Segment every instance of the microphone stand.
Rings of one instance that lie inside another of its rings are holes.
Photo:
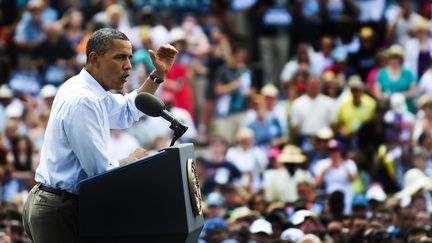
[[[171,141],[170,147],[174,145],[174,144],[177,140],[178,139],[187,131],[188,127],[180,121],[176,119],[174,119],[171,121],[170,130],[171,128],[174,132],[173,137]]]

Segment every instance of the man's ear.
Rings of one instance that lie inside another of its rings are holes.
[[[98,59],[97,53],[93,51],[94,52],[90,52],[89,57],[89,63],[93,64],[97,62],[97,57]]]

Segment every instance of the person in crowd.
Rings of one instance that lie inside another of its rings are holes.
[[[311,149],[307,148],[305,151],[305,146],[309,146],[309,138],[317,133],[321,128],[330,126],[334,120],[334,116],[333,112],[334,106],[332,100],[327,96],[320,93],[321,82],[317,76],[310,76],[306,83],[306,93],[296,99],[292,106],[292,115],[291,119],[293,143],[300,145],[303,150],[307,153]],[[314,112],[309,112],[313,110]]]
[[[286,82],[291,81],[295,73],[300,72],[298,71],[303,71],[311,73],[315,73],[310,64],[310,60],[312,55],[312,51],[310,46],[306,43],[299,43],[296,48],[297,52],[296,51],[296,56],[291,59],[290,61],[285,64],[282,70],[280,77],[281,82]]]
[[[409,111],[403,94],[395,93],[390,96],[390,109],[385,113],[384,117],[385,121],[398,129],[400,137],[400,143],[405,147],[411,143],[411,138],[413,130],[415,119],[415,115]]]
[[[328,141],[335,138],[335,135],[333,130],[329,127],[325,127],[323,128],[322,128],[317,132],[313,138],[314,154],[313,152],[310,156],[310,161],[308,170],[312,173],[316,172],[315,171],[315,167],[318,161],[328,158],[328,149],[327,145]]]
[[[65,30],[65,36],[67,40],[71,43],[71,44],[77,53],[78,52],[77,48],[82,41],[85,36],[84,21],[84,17],[82,12],[78,9],[70,9],[69,11],[65,13],[63,18],[60,20],[62,25]]]
[[[325,34],[329,34],[335,36],[339,36],[345,31],[343,27],[344,27],[344,23],[353,21],[352,22],[356,21],[359,15],[359,10],[358,6],[355,1],[351,0],[337,0],[335,1],[319,1],[320,5],[319,7],[320,15],[322,19],[323,23],[323,30],[322,30]]]
[[[386,42],[390,44],[394,44],[403,45],[407,42],[410,37],[412,29],[420,22],[422,18],[420,14],[419,14],[413,10],[413,2],[406,0],[398,0],[399,8],[396,10],[397,12],[393,18],[389,20],[386,32]]]
[[[322,88],[322,92],[325,96],[326,95],[332,99],[335,104],[335,107],[338,107],[340,102],[341,94],[343,93],[343,89],[344,81],[337,78],[334,72],[330,70],[326,70],[321,76],[322,82],[323,83]]]
[[[57,22],[53,24],[45,26],[46,39],[41,44],[37,46],[33,53],[33,60],[35,68],[38,70],[40,75],[42,75],[44,82],[58,86],[60,85],[74,73],[76,68],[75,61],[76,54],[72,45],[65,37],[61,23]]]
[[[299,72],[294,74],[292,83],[291,81],[285,82],[281,82],[281,92],[283,98],[279,100],[275,106],[275,110],[277,113],[282,125],[286,123],[284,129],[286,132],[288,142],[291,136],[291,126],[290,122],[292,114],[292,106],[295,100],[301,92],[299,92],[299,89],[305,90],[304,89],[308,74],[304,72]],[[302,88],[298,88],[296,84],[297,84]],[[285,119],[285,122],[281,121]]]
[[[430,131],[429,127],[431,126],[432,118],[432,97],[427,94],[423,94],[419,99],[417,104],[420,109],[419,113],[420,113],[416,118],[414,125],[412,137],[414,143],[418,143],[418,141],[422,133],[427,132],[425,133],[429,133]]]
[[[257,46],[263,69],[262,75],[260,78],[266,83],[271,83],[276,84],[284,64],[287,61],[290,54],[290,48],[292,40],[291,27],[293,21],[290,5],[287,1],[272,1],[258,0],[250,10],[250,17],[254,30],[254,34],[257,40]],[[274,9],[280,10],[275,14]]]
[[[418,86],[418,92],[420,95],[425,94],[432,96],[432,63],[420,78]]]
[[[293,25],[293,30],[294,42],[297,40],[304,41],[311,44],[313,47],[317,47],[319,45],[320,37],[320,27],[322,26],[322,22],[320,14],[319,4],[319,0],[313,0],[311,1],[295,1],[292,3],[293,15],[295,19],[295,25]],[[311,31],[302,31],[306,29]]]
[[[375,100],[368,95],[364,93],[364,84],[359,76],[351,76],[348,81],[348,86],[351,92],[351,96],[346,97],[341,103],[338,110],[336,121],[336,125],[338,128],[338,133],[341,138],[348,146],[356,147],[356,142],[354,139],[358,131],[363,124],[371,119],[373,115],[376,105]]]
[[[187,46],[186,48],[188,52],[195,56],[202,56],[206,55],[209,51],[210,46],[208,39],[200,25],[198,24],[195,16],[191,15],[186,15],[180,24],[185,33],[185,38]]]
[[[216,192],[212,192],[207,195],[205,201],[206,209],[204,213],[205,215],[205,220],[207,221],[212,219],[221,218],[222,218],[224,213],[225,213],[224,203],[224,199],[222,195],[219,192],[215,191]]]
[[[412,30],[414,37],[409,39],[404,45],[406,56],[404,60],[404,66],[408,69],[419,79],[427,70],[431,64],[432,50],[432,39],[429,35],[430,32],[429,27],[429,22],[425,19],[421,19],[415,26]]]
[[[179,52],[175,62],[172,68],[167,75],[166,82],[164,83],[163,90],[165,92],[170,93],[175,97],[174,102],[175,106],[182,108],[188,111],[194,120],[195,120],[194,106],[192,94],[192,87],[190,81],[190,77],[191,63],[194,56],[186,50],[186,35],[183,29],[177,27],[169,31],[169,43],[175,47]]]
[[[204,158],[205,170],[205,179],[202,184],[202,189],[205,195],[213,191],[218,190],[220,186],[230,183],[236,183],[240,179],[242,175],[238,168],[231,162],[226,159],[226,154],[228,147],[228,142],[223,138],[219,136],[215,135],[210,138],[209,143],[209,148],[210,152],[208,158]]]
[[[247,105],[247,99],[252,93],[252,78],[251,73],[247,66],[247,51],[244,47],[238,46],[233,46],[232,54],[225,65],[219,68],[216,75],[214,88],[216,96],[215,115],[214,127],[215,133],[221,135],[231,143],[236,132],[242,124],[245,118]]]
[[[277,162],[283,165],[283,167],[273,170],[269,170],[264,173],[264,189],[266,201],[271,202],[280,201],[286,203],[293,203],[298,200],[298,194],[297,189],[298,183],[303,182],[314,183],[313,176],[307,171],[299,167],[306,161],[307,157],[303,155],[301,149],[293,145],[287,145],[283,150],[283,152],[276,158]]]
[[[274,113],[269,114],[267,110],[265,97],[261,95],[257,94],[252,97],[253,108],[257,117],[245,125],[249,128],[254,132],[254,136],[256,145],[263,149],[264,153],[268,153],[271,148],[275,148],[283,145],[286,141],[286,137],[282,126],[277,118],[273,115]]]
[[[224,219],[217,218],[216,219],[212,219],[208,220],[206,224],[205,224],[201,234],[206,243],[217,243],[222,242],[227,239],[228,239],[228,228],[227,224],[222,220]]]
[[[367,90],[369,94],[373,97],[376,97],[375,92],[375,84],[377,75],[380,70],[386,66],[387,58],[384,50],[380,49],[375,53],[375,66],[371,68],[367,75],[366,82]]]
[[[107,27],[116,29],[124,33],[128,36],[130,36],[131,29],[130,22],[127,16],[124,6],[112,0],[102,2],[103,8],[100,12],[96,13],[93,17],[93,21],[103,23]]]
[[[332,51],[331,55],[333,62],[333,64],[327,68],[323,70],[323,73],[329,71],[333,72],[335,76],[335,80],[339,82],[340,84],[344,84],[349,77],[354,74],[354,70],[353,69],[348,63],[348,55],[349,55],[348,51],[345,47],[339,46]]]
[[[252,223],[249,228],[250,233],[252,237],[250,237],[253,242],[260,243],[265,243],[270,241],[273,233],[271,223],[265,219],[261,218],[259,218],[252,222]]]
[[[268,207],[270,207],[268,202],[265,200],[265,196],[263,192],[261,191],[259,192],[253,193],[250,197],[247,203],[248,208],[261,214],[262,215],[267,215],[268,213]]]
[[[289,131],[288,128],[288,120],[287,109],[279,104],[280,94],[279,90],[275,85],[271,84],[265,84],[260,90],[260,94],[265,97],[264,98],[265,108],[268,115],[274,116],[278,121],[281,126],[282,132],[283,135],[287,135]],[[287,138],[283,138],[280,142],[286,142]]]
[[[360,47],[358,52],[353,53],[349,55],[349,64],[354,70],[360,76],[362,80],[366,80],[367,76],[370,71],[376,64],[376,60],[375,56],[379,45],[378,44],[377,35],[371,27],[362,27],[359,32],[360,43]]]
[[[312,70],[316,71],[318,75],[322,74],[324,70],[328,68],[333,65],[332,52],[334,48],[334,44],[333,40],[331,36],[326,35],[322,37],[321,36],[320,47],[319,51],[314,54],[312,61]]]
[[[38,153],[34,151],[34,146],[32,142],[28,136],[19,136],[12,139],[12,144],[11,151],[7,155],[6,160],[10,166],[10,170],[12,177],[19,180],[23,183],[22,188],[26,183],[30,182],[33,176],[33,173],[38,163]]]
[[[342,146],[340,142],[333,139],[328,142],[328,148],[329,158],[317,162],[316,171],[315,170],[316,180],[316,184],[320,187],[324,187],[326,193],[330,194],[336,191],[342,191],[345,199],[344,203],[345,205],[344,213],[350,213],[350,208],[352,200],[353,194],[352,188],[348,185],[351,185],[351,182],[355,180],[358,174],[358,170],[356,165],[354,161],[343,157]]]
[[[195,119],[194,119],[198,124],[201,119],[202,114],[200,113],[203,111],[205,98],[204,97],[205,86],[207,82],[207,73],[208,71],[205,65],[207,55],[210,51],[210,44],[208,36],[205,33],[203,29],[197,20],[197,17],[191,14],[187,14],[183,19],[179,26],[185,31],[185,36],[186,48],[187,52],[191,54],[190,68],[189,75],[189,81],[191,85],[192,89],[192,98],[194,111],[193,112]]]
[[[326,238],[325,237],[325,227],[316,214],[311,211],[303,209],[301,209],[294,212],[291,218],[291,223],[294,227],[299,229],[306,234],[311,234],[315,236],[318,240]],[[321,241],[316,241],[319,242]]]
[[[268,164],[268,158],[264,151],[259,148],[255,143],[254,135],[253,131],[249,128],[243,127],[238,130],[235,137],[235,146],[228,148],[227,152],[226,159],[230,161],[239,169],[242,174],[241,184],[247,191],[252,192],[256,192],[262,188],[262,173],[266,168]]]
[[[48,18],[44,18],[43,15],[47,7],[45,0],[32,0],[27,2],[27,14],[24,14],[22,18],[18,23],[14,38],[15,43],[21,51],[31,51],[35,49],[45,38],[44,26],[48,23],[53,23],[58,17]]]
[[[386,53],[387,57],[387,66],[383,68],[379,71],[377,75],[374,89],[374,93],[375,97],[379,100],[384,100],[389,97],[392,93],[402,93],[406,99],[409,111],[414,112],[415,109],[414,104],[412,99],[416,96],[416,79],[413,73],[409,70],[403,66],[403,62],[405,54],[403,48],[399,45],[394,45],[387,49]]]

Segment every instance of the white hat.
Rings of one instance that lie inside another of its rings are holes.
[[[303,210],[303,209],[295,212],[291,219],[291,223],[294,225],[298,225],[304,222],[307,217],[315,215],[314,214],[312,211],[308,210]]]
[[[297,241],[304,236],[304,232],[299,229],[295,228],[289,228],[285,230],[281,233],[280,239],[286,241],[296,242]]]
[[[267,234],[267,235],[271,235],[273,232],[271,223],[264,219],[261,218],[256,220],[250,225],[249,230],[252,234],[259,233],[261,232]]]
[[[13,102],[7,106],[5,110],[5,113],[8,118],[12,118],[13,117],[18,118],[22,116],[24,112],[24,108],[22,104],[22,103],[17,102]]]
[[[380,185],[376,184],[370,186],[368,190],[366,192],[366,198],[369,200],[377,200],[375,201],[381,202],[385,201],[387,197],[386,194]]]
[[[319,237],[313,234],[308,234],[304,235],[299,241],[296,242],[302,242],[315,243],[319,243],[323,242],[319,239]]]
[[[316,137],[323,140],[329,140],[333,138],[334,137],[334,133],[332,129],[328,127],[324,127],[320,129],[319,129],[317,133],[316,132]]]
[[[44,86],[43,87],[40,92],[40,96],[43,98],[46,98],[55,97],[56,94],[58,90],[54,85],[48,84]]]
[[[254,131],[251,129],[247,127],[242,127],[236,132],[235,137],[235,139],[238,140],[246,139],[250,139],[254,138]]]
[[[252,210],[245,206],[241,207],[238,207],[233,210],[229,219],[228,218],[228,223],[233,223],[240,219],[248,217],[252,217],[256,218],[259,217],[259,212]]]
[[[407,171],[404,175],[404,186],[402,190],[395,195],[398,198],[402,198],[405,196],[410,196],[417,192],[418,190],[422,189],[426,189],[432,191],[432,179],[427,176],[420,170],[416,168],[412,168]]]
[[[261,88],[260,93],[265,96],[270,97],[278,97],[279,93],[279,92],[277,88],[274,84],[269,83],[267,84],[266,84]]]
[[[11,98],[13,97],[13,93],[11,89],[9,88],[7,84],[4,84],[0,86],[0,98]]]
[[[168,37],[169,43],[173,43],[178,41],[185,40],[186,35],[183,29],[179,27],[174,27],[176,28],[171,29],[168,35]]]

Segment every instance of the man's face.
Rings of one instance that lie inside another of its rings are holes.
[[[360,103],[360,99],[361,99],[363,93],[361,89],[357,88],[352,88],[351,91],[353,98],[354,102],[356,103]]]
[[[97,59],[95,64],[98,70],[99,74],[99,80],[98,80],[105,90],[121,90],[126,82],[132,68],[130,59],[132,55],[132,46],[130,41],[115,39],[112,42],[112,48],[102,55],[97,55]]]
[[[319,82],[318,78],[311,76],[313,77],[309,77],[309,81],[308,79],[306,86],[306,90],[307,94],[311,97],[313,97],[317,96],[320,92],[321,87],[320,84],[320,80]]]

